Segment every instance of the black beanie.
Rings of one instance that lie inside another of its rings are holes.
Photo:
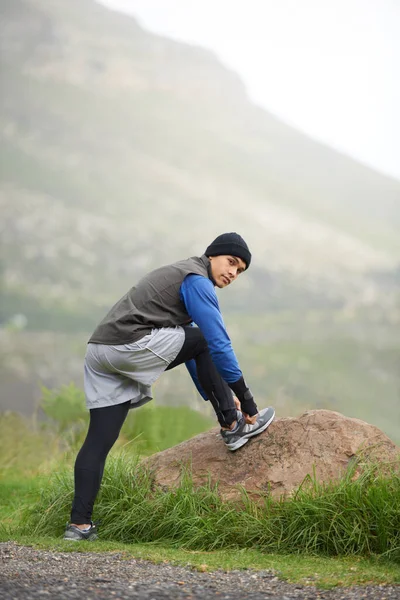
[[[205,252],[205,256],[232,255],[241,258],[246,264],[246,269],[250,266],[251,258],[251,253],[244,239],[238,234],[234,232],[220,234],[207,248]]]

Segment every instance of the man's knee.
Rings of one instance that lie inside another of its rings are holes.
[[[199,355],[208,350],[208,345],[206,340],[200,329],[197,327],[188,327],[185,331],[185,341],[193,350],[195,356]]]

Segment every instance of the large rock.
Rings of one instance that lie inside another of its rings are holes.
[[[298,418],[277,418],[264,433],[252,439],[238,451],[232,453],[225,446],[216,428],[148,458],[143,462],[153,471],[156,484],[167,487],[179,485],[183,465],[190,465],[195,485],[204,483],[210,475],[212,482],[219,482],[219,492],[224,499],[237,499],[240,495],[240,486],[244,487],[250,495],[259,496],[254,492],[270,491],[274,497],[289,494],[301,484],[306,476],[315,474],[318,481],[323,482],[338,479],[354,461],[361,449],[363,460],[374,460],[384,463],[395,461],[395,465],[400,457],[400,449],[378,428],[358,419],[345,417],[341,413],[325,410],[312,410],[306,412]]]

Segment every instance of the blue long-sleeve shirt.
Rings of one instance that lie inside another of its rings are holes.
[[[192,321],[200,328],[207,342],[211,357],[222,378],[229,384],[237,381],[241,378],[242,374],[221,314],[214,286],[211,280],[200,275],[190,274],[184,279],[180,289],[180,296]],[[206,399],[208,399],[198,380],[195,361],[193,360],[186,363],[189,372],[200,394]]]

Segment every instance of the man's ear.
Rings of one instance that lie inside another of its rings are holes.
[[[213,257],[211,256],[207,258],[209,258],[209,261],[212,261]]]

